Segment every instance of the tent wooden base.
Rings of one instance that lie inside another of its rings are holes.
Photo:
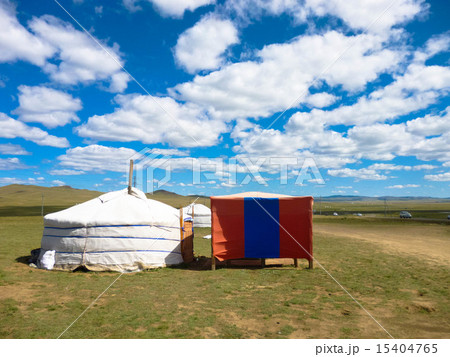
[[[249,259],[251,258],[225,260],[222,262],[218,261],[214,256],[211,256],[211,270],[216,270],[217,265],[226,266],[228,269],[234,266],[245,267],[255,267],[259,266],[264,269],[267,266],[291,265],[293,264],[296,269],[299,265],[298,262],[299,258],[271,258],[269,259],[261,258]],[[313,270],[313,260],[308,260],[308,268]]]

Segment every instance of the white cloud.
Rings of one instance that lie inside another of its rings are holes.
[[[400,170],[407,171],[414,170],[412,171],[429,170],[436,168],[437,168],[437,166],[428,164],[417,165],[411,166],[400,165],[381,163],[376,163],[369,166],[368,165],[368,169],[371,169],[383,171],[396,171]]]
[[[103,12],[103,6],[95,6],[94,9],[95,13],[99,15],[101,15]]]
[[[448,92],[450,80],[450,68],[438,66],[429,66],[413,64],[409,66],[405,74],[396,76],[393,83],[381,89],[375,91],[366,96],[360,97],[355,104],[347,106],[342,106],[330,111],[326,111],[317,109],[313,109],[309,115],[310,119],[314,121],[318,120],[330,124],[343,124],[347,125],[362,124],[369,124],[391,120],[420,109],[426,108]]]
[[[174,17],[177,18],[181,18],[186,10],[193,11],[198,8],[207,5],[215,3],[215,0],[146,0],[152,3],[159,12],[164,16]]]
[[[440,135],[447,132],[450,132],[450,107],[447,107],[440,116],[428,115],[424,117],[415,119],[407,122],[407,130],[412,133],[425,136],[429,136]]]
[[[122,0],[124,7],[130,11],[131,12],[136,12],[142,10],[142,7],[136,4],[141,0]]]
[[[436,35],[430,38],[426,43],[423,49],[417,50],[414,56],[414,59],[419,62],[423,62],[437,54],[441,52],[448,52],[450,47],[450,34],[447,32],[442,34]]]
[[[352,177],[359,180],[385,180],[388,178],[384,175],[380,175],[374,170],[365,168],[357,169],[344,168],[342,169],[332,169],[327,171],[328,175],[335,177]]]
[[[169,17],[178,18],[182,18],[186,10],[193,11],[200,7],[211,4],[215,4],[216,0],[145,0],[153,5],[154,7],[162,16]],[[142,7],[138,4],[144,1],[144,0],[122,0],[123,4],[130,12],[134,12],[142,10]]]
[[[445,172],[447,173],[443,173],[434,175],[426,175],[424,176],[425,180],[442,182],[446,181],[450,181],[450,172]]]
[[[102,45],[108,52],[106,52],[85,33],[74,29],[73,26],[52,16],[46,15],[39,18],[34,18],[29,24],[34,33],[52,46],[57,50],[60,61],[59,65],[48,62],[43,68],[50,76],[53,80],[65,84],[88,83],[94,81],[110,81],[110,90],[121,92],[126,88],[129,78],[121,69],[122,62],[117,45],[110,47],[103,43]]]
[[[318,108],[328,107],[329,106],[336,102],[339,98],[334,95],[328,93],[322,92],[323,93],[319,93],[313,94],[308,96],[305,101],[306,103]]]
[[[85,172],[83,171],[67,169],[57,169],[49,171],[49,174],[53,176],[63,176],[80,175],[85,174]]]
[[[17,145],[8,143],[6,144],[0,144],[0,154],[7,155],[29,155],[31,154],[19,145]]]
[[[120,65],[124,65],[117,44],[110,48],[106,43],[101,44],[115,59],[111,58],[100,46],[85,33],[76,29],[70,24],[49,15],[45,15],[38,18],[33,18],[28,24],[30,31],[18,22],[15,11],[8,2],[1,2],[0,7],[0,62],[11,62],[19,60],[24,60],[41,67],[54,81],[65,84],[90,83],[96,81],[106,81],[110,83],[109,91],[122,92],[127,86],[129,76],[122,72]]]
[[[19,184],[23,184],[27,182],[25,180],[9,177],[0,177],[0,184],[2,185]]]
[[[414,155],[419,159],[424,161],[435,160],[443,162],[450,161],[450,152],[448,149],[450,146],[450,131],[440,136],[436,137],[422,139],[418,140],[408,148],[405,148],[405,154]]]
[[[77,129],[78,135],[95,140],[106,140],[126,142],[131,141],[139,141],[145,144],[164,143],[180,147],[211,146],[217,143],[219,135],[227,129],[223,122],[209,119],[198,107],[190,104],[180,104],[169,97],[153,97],[146,95],[119,95],[114,99],[121,106],[112,113],[89,118],[88,122]]]
[[[355,160],[365,158],[372,160],[391,160],[397,156],[415,156],[421,160],[433,160],[446,161],[450,160],[448,148],[450,144],[450,130],[446,129],[448,125],[447,112],[438,117],[432,116],[400,124],[385,124],[384,122],[421,108],[425,108],[447,93],[450,81],[450,68],[414,64],[409,66],[404,75],[397,76],[391,84],[360,99],[354,105],[344,106],[328,111],[314,109],[308,113],[299,112],[291,116],[284,128],[284,132],[272,129],[264,130],[247,125],[241,128],[239,134],[232,134],[233,138],[240,139],[240,145],[234,149],[240,151],[246,150],[251,152],[260,151],[267,155],[280,152],[284,154],[293,153],[300,149],[311,151],[313,155],[337,156]],[[355,125],[345,132],[337,132],[329,129],[329,126],[334,124]],[[433,133],[441,136],[425,139],[425,135]],[[428,123],[429,129],[418,130],[419,124],[423,126]],[[391,166],[387,169],[396,169]]]
[[[404,124],[393,125],[385,124],[373,124],[375,125],[361,126],[356,126],[348,130],[347,137],[356,144],[357,149],[361,154],[361,156],[372,160],[392,160],[397,154],[402,155],[406,154],[405,150],[408,150],[418,139],[406,131]]]
[[[190,73],[194,73],[200,70],[211,70],[220,67],[224,62],[223,54],[227,48],[231,45],[238,43],[238,34],[236,28],[230,20],[222,20],[211,16],[207,16],[202,19],[193,26],[180,35],[174,50],[176,61]]]
[[[302,2],[295,0],[227,0],[225,3],[226,10],[232,14],[232,16],[249,21],[254,18],[259,18],[266,14],[274,15],[278,16],[284,13],[288,13],[295,17],[298,21],[304,21],[306,18],[306,10]]]
[[[414,184],[406,184],[404,185],[397,185],[387,186],[386,188],[391,189],[395,189],[412,188],[416,188],[420,187],[420,185]]]
[[[400,52],[381,47],[384,39],[378,36],[364,34],[353,36],[346,36],[335,31],[330,31],[322,35],[307,35],[299,37],[288,43],[268,45],[256,53],[256,60],[231,64],[204,76],[197,75],[192,81],[180,84],[169,91],[175,97],[198,104],[208,109],[211,115],[228,119],[251,117],[263,117],[288,108],[291,104],[295,107],[307,100],[308,89],[315,79],[326,82],[332,87],[341,85],[344,89],[353,91],[363,89],[367,83],[376,79],[379,74],[391,70],[404,55]],[[342,53],[342,57],[334,62],[338,53]]]
[[[8,2],[2,1],[0,3],[0,62],[11,62],[19,60],[24,60],[39,66],[43,66],[48,58],[54,55],[55,51],[54,47],[42,39],[37,37],[32,34],[17,21],[15,9],[12,4]]]
[[[53,128],[57,126],[63,126],[73,121],[78,122],[79,120],[75,112],[82,109],[81,101],[64,92],[41,86],[30,87],[26,86],[19,86],[19,100],[20,106],[13,112],[19,115],[19,119],[26,122],[37,122],[42,124],[49,128]]]
[[[21,162],[20,161],[18,158],[5,158],[7,159],[0,158],[0,170],[8,170],[25,169],[29,168],[29,167]]]
[[[173,149],[151,148],[147,148],[138,152],[132,159],[137,160],[143,159],[148,156],[152,154],[152,157],[158,157],[158,155],[184,157],[189,156],[189,152],[177,149]]]
[[[427,6],[423,5],[424,0],[399,0],[395,1],[387,0],[357,0],[353,1],[345,0],[307,0],[303,1],[291,0],[228,0],[225,5],[226,9],[239,18],[249,21],[254,18],[259,18],[266,14],[278,16],[284,13],[291,15],[299,23],[305,22],[314,17],[336,16],[341,19],[350,27],[354,29],[371,31],[377,33],[387,32],[392,27],[405,22],[426,11]]]
[[[126,172],[129,164],[129,158],[137,153],[132,149],[121,147],[119,148],[109,147],[98,145],[91,145],[84,147],[76,147],[67,150],[65,154],[57,157],[61,166],[69,167],[78,171],[92,171],[101,172],[105,171]]]
[[[57,186],[62,186],[66,185],[65,182],[64,182],[60,180],[54,180],[50,183],[52,183],[52,185]]]
[[[390,171],[403,170],[407,171],[411,170],[411,166],[400,165],[390,164],[380,163],[376,163],[366,167],[369,169],[386,171]]]
[[[437,166],[435,165],[425,164],[421,164],[423,165],[416,165],[411,168],[415,171],[424,170],[431,170],[437,168]]]
[[[355,1],[343,0],[306,0],[306,8],[315,15],[322,16],[333,15],[339,17],[349,26],[354,29],[367,30],[373,32],[385,32],[394,26],[405,22],[413,18],[428,7],[421,5],[425,2],[422,0],[401,0],[397,1],[385,0],[359,0]]]
[[[57,137],[49,134],[47,132],[35,127],[31,127],[17,120],[13,119],[9,117],[3,113],[0,113],[0,137],[12,139],[18,137],[31,141],[39,145],[57,147],[61,148],[68,147],[69,143],[66,138]]]

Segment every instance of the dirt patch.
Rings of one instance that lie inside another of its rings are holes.
[[[289,323],[290,322],[283,319],[264,319],[263,317],[257,318],[253,318],[243,317],[239,315],[232,311],[225,313],[221,313],[218,317],[218,321],[222,321],[235,326],[241,331],[243,332],[243,338],[259,338],[264,337],[267,335],[277,335],[280,331],[281,327]],[[218,326],[220,326],[220,322],[218,322]]]
[[[405,254],[417,257],[421,257],[431,263],[438,263],[442,265],[450,266],[450,231],[449,227],[438,226],[434,225],[418,226],[379,226],[370,224],[366,226],[347,225],[339,224],[317,223],[314,228],[314,232],[331,236],[348,237],[348,238],[365,240],[375,244],[385,252]]]
[[[412,307],[411,310],[415,310],[421,312],[426,312],[430,313],[436,311],[435,304],[431,302],[421,301],[414,301],[411,306]]]
[[[13,284],[1,286],[0,291],[0,300],[7,299],[13,299],[19,302],[32,303],[35,299],[35,295],[42,290],[42,284],[32,283],[19,282]]]

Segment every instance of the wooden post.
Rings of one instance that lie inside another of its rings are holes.
[[[132,190],[132,185],[133,171],[133,167],[134,161],[132,160],[130,160],[129,175],[128,190],[128,194],[131,194]]]
[[[211,235],[211,270],[215,271],[216,269],[216,261],[213,250],[213,235]]]
[[[298,268],[298,258],[294,258],[294,267],[297,268]]]
[[[309,269],[313,269],[313,260],[311,260],[313,259],[309,260]]]
[[[179,209],[179,213],[180,219],[179,217],[180,223],[180,234],[181,250],[183,253],[183,241],[184,237],[183,230],[184,223],[183,218],[183,209],[181,208]]]
[[[262,268],[265,268],[266,264],[266,259],[264,258],[261,259],[261,264]]]

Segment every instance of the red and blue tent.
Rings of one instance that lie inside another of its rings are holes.
[[[303,258],[312,261],[312,209],[313,197],[300,197],[253,192],[233,195],[211,197],[212,225],[212,242],[213,256],[221,261],[231,259],[254,258]]]

